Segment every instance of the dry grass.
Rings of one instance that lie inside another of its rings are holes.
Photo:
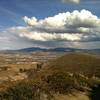
[[[54,71],[70,72],[75,73],[79,73],[87,75],[95,75],[100,77],[100,58],[94,55],[87,54],[81,53],[67,53],[67,54],[61,57],[60,57],[57,59],[53,61],[48,64],[50,70],[51,69]]]

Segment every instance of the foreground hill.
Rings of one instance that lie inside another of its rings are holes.
[[[95,75],[100,77],[100,60],[99,56],[88,54],[84,53],[80,53],[78,52],[76,53],[68,53],[59,58],[55,60],[50,62],[48,65],[50,70],[52,69],[54,71],[66,72],[79,73],[89,75]]]

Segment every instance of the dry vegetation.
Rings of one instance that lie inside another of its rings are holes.
[[[42,62],[42,64],[39,63],[34,66],[29,62],[29,64],[22,65],[22,63],[17,65],[17,64],[14,65],[12,71],[15,76],[15,74],[14,68],[16,69],[17,67],[21,70],[17,71],[16,77],[17,79],[19,74],[20,78],[22,74],[27,75],[27,77],[19,81],[20,80],[5,82],[5,84],[1,84],[0,88],[1,88],[0,96],[0,100],[68,100],[66,99],[71,100],[99,100],[100,98],[100,97],[98,94],[100,91],[99,84],[100,86],[100,59],[98,56],[89,54],[79,53],[67,53],[62,56],[57,58],[58,59],[51,60],[50,58],[49,62]],[[2,76],[4,74],[2,73],[8,72],[7,69],[6,70],[2,72],[3,71],[0,72]],[[2,89],[2,87],[4,88],[6,89]],[[13,74],[8,73],[11,75]],[[27,59],[26,62],[28,62]],[[59,55],[54,55],[57,56]]]
[[[63,56],[58,58],[59,59],[54,60],[48,65],[50,69],[57,71],[67,72],[78,73],[90,76],[92,76],[92,75],[100,77],[100,57],[95,55],[88,54],[82,53],[68,53]]]

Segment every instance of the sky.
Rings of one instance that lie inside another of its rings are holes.
[[[0,50],[11,49],[17,49],[31,47],[51,48],[63,47],[68,48],[72,48],[91,49],[95,49],[100,48],[100,0],[0,0]]]

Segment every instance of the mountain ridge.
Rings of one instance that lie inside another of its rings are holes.
[[[69,48],[58,47],[60,48],[47,48],[33,47],[28,47],[30,48],[25,48],[13,50],[1,50],[0,52],[3,53],[3,52],[6,53],[10,53],[23,52],[27,52],[25,53],[32,52],[59,52],[57,53],[62,52],[62,53],[65,52],[81,52],[88,53],[92,54],[90,53],[96,54],[100,54],[100,49],[86,49],[72,48],[67,47]]]
[[[85,49],[71,48],[62,48],[64,47],[58,48],[49,48],[51,49],[37,47],[32,47],[28,48],[26,48],[15,50],[16,51],[28,52],[37,51],[52,52],[79,52],[77,51],[81,52],[79,51],[86,52],[95,52],[100,53],[100,49]]]

